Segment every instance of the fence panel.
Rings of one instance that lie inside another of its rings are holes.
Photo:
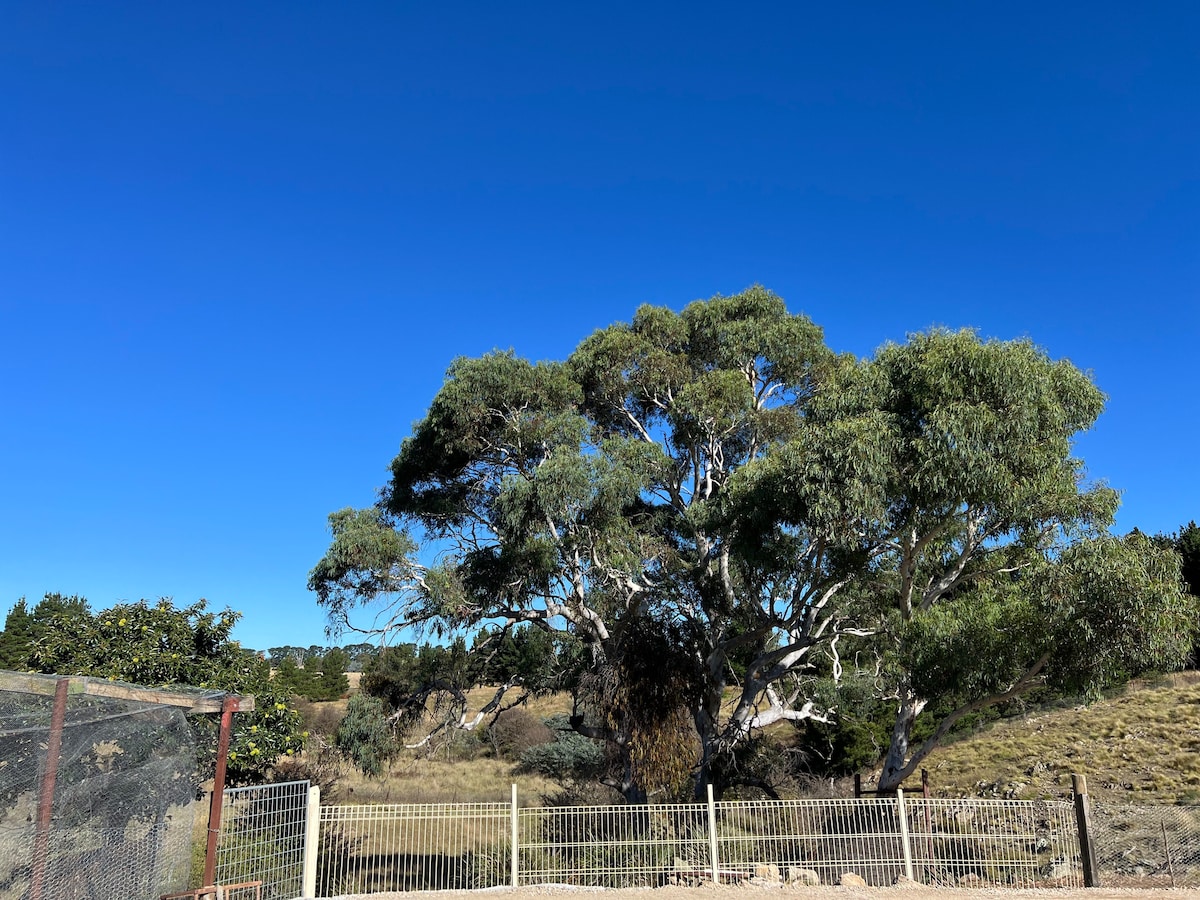
[[[298,781],[244,788],[227,789],[223,795],[222,824],[217,856],[216,879],[218,885],[262,879],[264,900],[294,900],[302,895],[302,885],[309,781]]]
[[[904,871],[898,808],[893,799],[829,799],[823,800],[721,802],[716,804],[718,853],[722,881],[747,878],[766,871],[773,878],[776,870],[781,878],[837,884],[842,874],[850,871],[863,877],[869,885],[890,885]]]
[[[316,889],[319,896],[392,891],[441,890],[494,887],[511,883],[511,805],[493,803],[329,806],[321,807]]]
[[[1091,808],[1093,832],[1101,884],[1105,887],[1200,887],[1200,807],[1122,805],[1094,802]]]
[[[1083,886],[1072,804],[1060,802],[908,799],[905,803],[908,852],[896,798],[723,802],[714,804],[716,860],[720,879],[728,883],[753,878],[835,884],[849,871],[873,886],[892,885],[911,863],[915,881],[931,885]],[[318,871],[318,895],[495,887],[510,884],[512,808],[509,804],[428,804],[322,807]],[[565,884],[594,887],[641,887],[708,882],[714,864],[707,804],[518,808],[518,885]]]
[[[1026,888],[1050,885],[1069,887],[1083,887],[1078,836],[1072,803],[1057,801],[946,800],[905,799],[908,820],[915,879],[928,885],[993,885]]]
[[[519,884],[559,883],[598,887],[636,887],[664,885],[670,878],[709,877],[711,868],[706,804],[663,804],[651,805],[527,808],[519,810]]]

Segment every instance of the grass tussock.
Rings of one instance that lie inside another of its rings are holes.
[[[939,796],[997,795],[1029,799],[1069,797],[1072,772],[1087,775],[1089,792],[1097,801],[1200,804],[1200,672],[1185,672],[1154,681],[1136,683],[1118,695],[1089,705],[1035,712],[1021,718],[1001,721],[982,732],[935,751],[926,761],[933,790]]]

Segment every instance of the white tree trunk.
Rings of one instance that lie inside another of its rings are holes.
[[[896,716],[890,741],[878,787],[882,790],[889,790],[898,786],[908,774],[908,764],[909,748],[913,724],[927,702],[917,697],[906,680],[900,685]]]

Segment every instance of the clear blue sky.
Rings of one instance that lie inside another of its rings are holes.
[[[923,4],[224,3],[66,4],[7,2],[0,51],[0,611],[50,590],[87,595],[94,607],[162,594],[245,611],[237,635],[251,647],[323,643],[323,619],[304,581],[327,544],[326,513],[371,502],[402,439],[424,411],[452,358],[505,347],[534,358],[562,358],[591,330],[628,317],[641,302],[673,305],[762,282],[824,327],[831,347],[860,355],[929,325],[973,326],[989,337],[1028,337],[1090,371],[1111,399],[1098,427],[1079,442],[1091,475],[1125,491],[1118,529],[1171,530],[1199,515],[1197,355],[1200,333],[1200,6],[1189,3]]]

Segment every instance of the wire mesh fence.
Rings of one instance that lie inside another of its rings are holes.
[[[518,810],[519,836],[517,884],[565,883],[601,887],[636,887],[661,885],[671,878],[687,877],[696,872],[711,871],[708,811],[704,804],[664,804],[660,805],[527,808]]]
[[[186,886],[189,869],[197,774],[195,737],[180,703],[200,703],[208,694],[200,691],[189,697],[101,680],[0,672],[0,899],[33,898],[37,900],[104,900],[148,897]]]
[[[1101,884],[1106,887],[1200,887],[1200,806],[1138,806],[1097,803],[1092,806],[1092,824]]]
[[[317,883],[318,896],[398,890],[436,890],[558,883],[592,887],[645,887],[756,880],[837,885],[845,872],[857,875],[873,886],[891,885],[904,876],[927,885],[1012,886],[1082,886],[1078,841],[1071,803],[974,800],[883,799],[762,801],[648,805],[522,808],[506,804],[322,806]]]
[[[719,869],[723,880],[742,879],[761,874],[836,885],[842,874],[850,871],[864,878],[871,885],[891,885],[903,871],[902,837],[897,803],[893,800],[873,799],[843,800],[834,799],[814,801],[748,801],[715,804]]]
[[[157,897],[164,886],[186,883],[191,840],[191,824],[160,823],[147,825],[132,823],[129,827],[100,829],[78,828],[50,833],[44,845],[39,847],[33,826],[0,826],[0,867],[5,873],[0,880],[0,900],[24,900],[32,895],[36,857],[41,854],[44,868],[37,891],[43,900],[81,900],[120,897],[128,898]]]
[[[226,789],[223,795],[221,832],[216,861],[216,882],[221,885],[261,879],[263,900],[289,900],[301,896],[305,848],[309,781],[298,781],[244,788]]]
[[[329,806],[321,807],[316,882],[317,895],[325,897],[348,893],[485,888],[511,883],[512,805],[492,803]]]
[[[1079,862],[1080,850],[1073,803],[1058,801],[948,800],[918,799],[906,801],[909,835],[916,880],[929,885],[997,885],[1024,888],[1043,886],[1083,887],[1083,873]]]

